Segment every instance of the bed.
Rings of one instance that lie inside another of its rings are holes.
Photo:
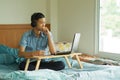
[[[15,61],[15,57],[13,56],[11,56],[5,53],[2,53],[2,51],[0,51],[0,80],[120,80],[120,67],[118,66],[101,65],[97,65],[84,62],[82,62],[84,68],[82,69],[80,69],[78,63],[77,65],[77,61],[70,58],[70,61],[72,65],[72,67],[71,69],[69,68],[68,67],[65,60],[62,58],[57,58],[54,60],[61,60],[65,62],[66,66],[64,70],[59,71],[55,71],[47,69],[42,69],[35,71],[23,71],[19,70],[18,65]],[[14,50],[19,50],[16,48],[20,47],[18,45],[21,35],[26,31],[32,28],[31,27],[29,24],[10,24],[5,25],[0,25],[0,44],[8,45],[3,48],[9,51],[13,51],[8,47],[10,47]],[[45,25],[50,29],[50,24]]]

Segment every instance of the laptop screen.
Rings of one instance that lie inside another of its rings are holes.
[[[80,37],[81,36],[80,33],[75,33],[74,36],[71,49],[71,53],[76,52],[78,52],[79,43]]]

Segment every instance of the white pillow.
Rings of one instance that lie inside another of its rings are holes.
[[[55,42],[56,51],[61,52],[66,51],[70,51],[71,49],[71,43],[69,42],[57,42],[56,44]]]

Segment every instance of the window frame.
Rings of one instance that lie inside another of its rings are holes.
[[[100,0],[95,0],[95,41],[94,54],[95,54],[105,57],[107,56],[110,57],[118,55],[120,55],[120,53],[113,53],[101,51],[99,51],[99,43],[100,29],[100,24],[99,26],[100,22],[99,24],[100,18]]]

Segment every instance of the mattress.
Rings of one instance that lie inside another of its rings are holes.
[[[58,71],[57,71],[46,69],[42,69],[35,71],[36,70],[32,71],[24,71],[18,70],[18,65],[16,64],[2,65],[1,63],[0,68],[0,80],[120,80],[120,67],[118,66],[101,65],[97,65],[84,62],[82,62],[84,68],[82,69],[80,69],[78,64],[77,64],[76,60],[72,60],[71,62],[72,66],[72,68],[67,68],[67,66],[64,70]]]

